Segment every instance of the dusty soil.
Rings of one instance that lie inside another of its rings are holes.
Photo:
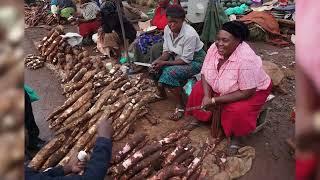
[[[253,163],[252,169],[240,179],[245,179],[254,180],[258,179],[263,180],[279,180],[294,179],[294,161],[291,150],[285,141],[288,137],[293,137],[294,131],[294,127],[289,120],[291,109],[294,105],[295,92],[294,70],[290,65],[294,60],[294,48],[281,48],[273,46],[261,42],[259,43],[251,43],[251,45],[260,56],[265,60],[271,61],[279,65],[286,73],[287,77],[283,80],[282,85],[284,93],[275,92],[276,98],[272,101],[267,118],[269,122],[262,131],[248,137],[246,143],[256,149],[256,157]],[[29,85],[37,91],[41,98],[39,101],[33,103],[33,109],[37,123],[40,129],[40,137],[46,140],[50,140],[51,134],[45,119],[54,108],[60,105],[64,102],[65,98],[62,93],[58,79],[51,71],[46,68],[42,68],[34,71],[25,70],[25,83]],[[173,122],[167,119],[168,115],[172,112],[175,106],[173,99],[169,97],[167,100],[151,104],[152,113],[159,118],[160,125],[152,126],[144,119],[135,125],[135,132],[144,131],[148,133],[151,138],[156,137],[171,129],[180,127],[186,120],[184,119],[178,122]],[[30,28],[25,30],[25,38],[23,44],[25,50],[25,54],[33,53],[37,53],[33,43],[39,41],[46,34],[47,30],[43,28]],[[206,140],[210,132],[209,126],[204,125],[192,131],[190,135],[194,144],[198,146]],[[115,143],[114,150],[118,149],[121,144],[126,141],[128,137],[121,142]],[[207,164],[212,164],[212,159],[206,158]],[[68,31],[77,31],[71,26]],[[209,172],[213,172],[213,165]]]

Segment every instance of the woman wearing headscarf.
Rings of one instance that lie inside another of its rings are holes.
[[[78,25],[79,29],[79,34],[85,39],[82,41],[86,43],[84,44],[90,44],[88,43],[92,42],[91,36],[95,33],[96,33],[99,28],[101,25],[101,21],[99,17],[100,15],[100,9],[96,2],[94,2],[91,0],[80,0],[80,5],[81,17],[77,18]]]
[[[153,68],[155,72],[155,78],[158,82],[159,94],[160,98],[166,98],[167,96],[164,88],[170,88],[173,93],[178,103],[175,111],[169,118],[173,120],[179,119],[178,114],[183,107],[182,95],[183,91],[182,90],[188,79],[200,72],[204,58],[205,58],[206,52],[202,49],[204,45],[195,29],[185,22],[185,10],[179,5],[173,5],[168,7],[166,12],[167,14],[168,25],[164,28],[164,40],[163,47],[155,50],[160,52],[159,56],[153,55],[157,52],[152,52],[154,60],[153,64]]]
[[[231,139],[230,150],[234,154],[239,147],[241,137],[249,134],[255,130],[258,116],[267,98],[271,91],[272,87],[271,79],[262,68],[262,61],[245,41],[249,35],[249,31],[247,27],[244,23],[237,21],[233,21],[223,24],[222,28],[218,33],[216,42],[210,48],[207,53],[201,72],[201,80],[195,84],[189,97],[187,105],[187,109],[198,107],[200,109],[188,111],[184,114],[194,117],[196,120],[204,122],[212,121],[221,123],[225,135]],[[210,111],[202,110],[210,108]],[[216,127],[214,124],[212,128]],[[216,132],[211,133],[216,134]]]

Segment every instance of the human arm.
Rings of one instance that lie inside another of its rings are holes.
[[[73,162],[69,162],[65,167],[58,166],[60,167],[53,168],[45,172],[39,172],[35,171],[25,166],[25,174],[26,180],[30,179],[31,180],[89,180],[87,179],[103,180],[105,176],[111,159],[112,147],[111,136],[112,138],[112,129],[110,120],[106,120],[101,122],[98,126],[98,130],[96,143],[93,150],[90,161],[88,162],[87,166],[83,175],[78,175],[64,176],[71,172],[75,172],[72,166]]]

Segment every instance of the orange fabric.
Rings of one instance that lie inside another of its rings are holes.
[[[277,21],[272,14],[265,12],[260,12],[254,11],[239,19],[246,24],[255,23],[261,26],[262,28],[270,33],[277,35],[281,35],[279,25]]]

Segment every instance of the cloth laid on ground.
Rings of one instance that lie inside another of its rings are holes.
[[[272,14],[265,12],[260,12],[254,11],[246,15],[239,19],[239,21],[241,21],[249,25],[254,23],[259,25],[261,27],[266,31],[268,32],[267,42],[282,46],[287,45],[290,43],[284,40],[285,37],[284,36],[280,34],[280,30],[279,25],[277,21]]]
[[[222,24],[229,21],[229,19],[227,15],[225,13],[223,9],[219,3],[215,0],[210,0],[208,4],[208,7],[206,13],[204,24],[201,36],[200,36],[202,41],[206,43],[205,44],[209,42],[214,42],[216,39],[217,34],[220,29],[222,28]]]
[[[38,101],[40,98],[36,92],[29,86],[28,85],[24,85],[24,90],[26,91],[30,98],[30,101],[33,102]]]
[[[99,33],[98,31],[97,48],[103,55],[106,55],[110,57],[112,55],[117,58],[121,55],[120,49],[121,41],[117,33],[113,31],[114,32],[109,33],[105,33],[100,31]]]
[[[236,179],[246,174],[252,167],[252,163],[256,155],[255,153],[255,149],[253,147],[247,146],[239,149],[237,155],[233,157],[227,157],[226,160],[226,164],[225,162],[226,169],[220,172],[213,177],[214,180],[227,180]]]
[[[274,87],[275,86],[279,86],[282,80],[285,76],[285,75],[282,70],[278,67],[279,66],[269,61],[262,61],[262,65],[263,69],[270,77],[272,81]]]

